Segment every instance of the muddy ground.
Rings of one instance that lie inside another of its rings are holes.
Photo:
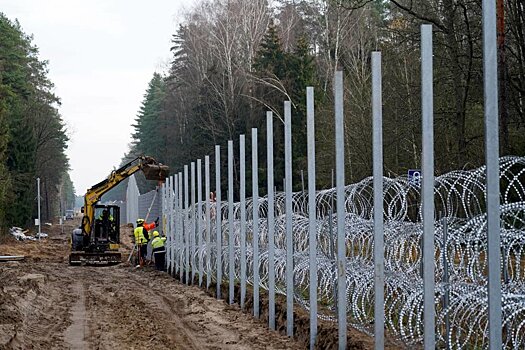
[[[213,297],[215,285],[207,292],[197,287],[182,284],[166,273],[157,272],[151,267],[137,269],[126,263],[115,266],[68,266],[69,245],[68,235],[79,223],[69,221],[62,227],[58,226],[46,227],[49,238],[39,242],[26,241],[20,242],[8,237],[0,237],[0,255],[26,255],[26,260],[19,262],[0,262],[0,350],[5,349],[301,349],[308,348],[309,334],[308,313],[299,306],[295,306],[295,340],[285,337],[285,299],[277,298],[277,331],[269,331],[265,322],[251,317],[251,290],[247,296],[247,309],[242,313],[237,304],[230,305]],[[316,349],[337,349],[337,324],[329,322],[320,322]],[[348,349],[373,349],[373,338],[349,328]],[[123,260],[127,259],[131,243],[131,229],[122,226]],[[262,320],[266,317],[267,301],[263,294],[261,301]],[[223,295],[227,295],[226,284],[223,288]],[[239,293],[236,287],[236,300]]]

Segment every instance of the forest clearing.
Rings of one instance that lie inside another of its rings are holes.
[[[113,266],[69,266],[67,260],[69,249],[67,238],[74,225],[66,223],[63,234],[59,225],[53,226],[48,239],[40,241],[15,241],[1,242],[0,254],[25,255],[25,261],[0,263],[0,349],[244,349],[297,349],[302,348],[295,342],[267,329],[263,322],[258,322],[235,307],[209,296],[198,287],[182,285],[165,273],[158,272],[151,268],[137,269],[125,264]]]

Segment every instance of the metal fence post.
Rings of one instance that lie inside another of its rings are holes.
[[[191,162],[191,212],[191,217],[190,221],[191,225],[190,234],[190,259],[191,275],[191,279],[190,284],[193,284],[194,282],[196,270],[195,261],[195,238],[196,230],[195,193],[195,162]]]
[[[257,129],[252,127],[252,189],[253,211],[253,285],[253,309],[254,317],[258,318],[260,317],[259,302],[259,286],[260,282],[259,267],[259,213],[258,170],[258,152]]]
[[[166,231],[164,234],[166,237],[168,242],[166,255],[168,256],[167,273],[171,274],[173,270],[173,251],[174,239],[173,232],[171,227],[172,205],[173,179],[173,176],[169,176],[164,184],[165,188],[165,207],[164,205],[166,211],[163,215],[164,227]]]
[[[179,255],[177,251],[179,244],[179,234],[177,226],[178,219],[177,216],[177,206],[179,195],[179,191],[178,187],[179,183],[178,175],[176,173],[173,177],[173,195],[171,199],[172,200],[171,205],[172,216],[171,219],[171,228],[173,232],[173,239],[174,243],[173,248],[173,260],[175,261],[175,265],[172,274],[173,278],[176,275],[179,267]]]
[[[199,282],[199,287],[203,286],[202,285],[203,277],[203,258],[202,235],[202,163],[200,158],[197,161],[197,216],[196,229],[197,238],[198,256]]]
[[[275,331],[275,269],[274,246],[274,228],[275,224],[274,213],[274,176],[273,169],[274,171],[273,160],[273,113],[269,111],[266,113],[267,129],[267,143],[268,189],[268,211],[267,215],[268,229],[268,261],[269,279],[268,284],[269,288],[268,292],[269,296],[269,328]]]
[[[318,282],[317,269],[317,232],[316,209],[316,192],[315,183],[316,179],[315,168],[315,134],[314,111],[314,91],[313,87],[307,87],[307,148],[308,170],[308,201],[309,223],[309,274],[310,284],[309,289],[310,311],[310,349],[314,349],[317,335],[317,286]]]
[[[337,71],[334,78],[335,111],[336,161],[336,191],[337,195],[336,199],[337,215],[337,250],[338,302],[338,321],[339,349],[346,349],[347,339],[346,304],[346,246],[345,223],[346,214],[345,211],[345,191],[344,146],[344,126],[343,103],[343,71]]]
[[[234,237],[234,233],[233,202],[233,141],[229,139],[228,144],[228,240],[229,270],[229,304],[233,304],[234,300]]]
[[[173,230],[175,233],[175,248],[174,252],[175,256],[175,270],[173,273],[173,277],[175,277],[179,271],[180,265],[180,242],[179,235],[180,237],[179,220],[179,194],[180,190],[179,183],[179,175],[178,173],[173,176],[174,183],[173,195],[174,193],[173,200]]]
[[[239,141],[240,159],[239,158],[240,164],[240,234],[240,241],[241,245],[240,252],[240,261],[241,265],[240,270],[241,286],[240,301],[240,305],[241,309],[244,309],[245,300],[246,292],[246,219],[245,186],[245,135],[240,135]]]
[[[215,156],[216,160],[215,164],[216,170],[215,172],[216,176],[216,248],[217,252],[216,257],[216,266],[217,298],[220,299],[221,297],[222,271],[222,229],[221,206],[221,198],[220,159],[220,146],[216,144],[215,149]]]
[[[178,203],[178,224],[179,230],[178,228],[179,236],[179,278],[182,283],[184,279],[184,248],[184,218],[183,195],[183,177],[182,172],[179,172],[178,177],[178,187],[179,191],[178,196],[179,194]]]
[[[382,87],[381,64],[381,52],[372,52],[372,82],[373,86],[372,91],[373,129],[373,168],[374,190],[374,280],[375,294],[374,321],[375,349],[377,350],[384,349],[384,284],[385,280],[384,273],[384,244],[383,211],[383,149],[382,126]]]
[[[168,273],[172,276],[175,269],[175,252],[173,248],[175,247],[175,232],[172,225],[173,213],[173,192],[175,188],[174,183],[174,178],[172,174],[168,179],[169,179],[168,193],[166,195],[166,209],[168,213],[166,216],[166,236],[169,241],[167,254],[169,254],[170,258],[170,262],[167,267],[168,267]]]
[[[210,235],[211,227],[210,198],[211,191],[210,186],[210,159],[208,155],[205,158],[205,180],[206,202],[206,238],[206,288],[208,289],[211,283],[211,239]]]
[[[160,186],[161,190],[162,198],[162,210],[161,212],[163,228],[166,228],[167,219],[166,218],[168,213],[167,206],[167,196],[169,184],[169,177],[165,178],[165,182]],[[167,238],[165,243],[166,255],[166,259],[165,261],[169,271],[171,260],[171,256],[169,253],[169,247],[171,243],[169,232],[167,229],[162,232]]]
[[[171,186],[170,190],[169,199],[168,209],[170,213],[168,224],[169,230],[170,230],[171,240],[170,252],[171,256],[171,264],[170,275],[173,277],[177,268],[177,258],[176,254],[177,240],[176,232],[174,223],[175,221],[175,202],[174,204],[175,196],[175,190],[177,178],[176,174],[170,177],[171,181],[170,182]]]
[[[421,25],[421,39],[422,71],[421,75],[422,95],[422,196],[423,222],[423,272],[424,304],[424,348],[427,350],[435,349],[435,293],[434,220],[434,158],[433,109],[433,88],[432,35],[432,25]]]
[[[488,308],[489,330],[489,348],[493,350],[502,348],[502,314],[501,267],[500,206],[499,147],[498,100],[498,84],[496,32],[496,7],[495,0],[483,0],[482,4],[483,16],[483,50],[484,96],[485,136],[486,177],[487,205],[488,267]]]
[[[293,256],[293,246],[292,223],[293,218],[292,207],[292,155],[291,132],[291,101],[284,101],[285,128],[285,188],[286,196],[285,200],[286,240],[286,275],[287,321],[287,336],[293,336],[293,324],[294,320],[293,313],[294,291],[294,278],[293,271],[294,267]]]
[[[190,266],[190,237],[191,233],[190,232],[189,203],[189,178],[188,165],[184,165],[184,192],[185,190],[184,197],[184,222],[185,230],[184,228],[185,238],[185,272],[186,284],[189,285],[190,271],[189,272]]]

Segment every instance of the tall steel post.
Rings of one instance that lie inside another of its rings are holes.
[[[171,223],[174,236],[174,241],[175,243],[173,252],[174,260],[174,264],[175,262],[174,268],[172,272],[172,276],[175,277],[178,269],[179,263],[178,257],[179,257],[177,250],[180,244],[179,237],[178,226],[177,228],[178,222],[178,190],[179,192],[178,185],[178,175],[174,173],[173,177],[173,181],[172,212],[172,218]]]
[[[171,276],[175,276],[177,270],[178,264],[178,260],[177,250],[178,241],[176,223],[176,203],[178,194],[177,193],[177,174],[171,176],[172,180],[171,181],[172,187],[170,209],[171,216],[170,221],[170,229],[172,233],[173,246],[172,253],[173,264],[171,272]]]
[[[266,115],[267,127],[267,156],[268,176],[267,174],[268,182],[268,211],[267,215],[268,233],[268,261],[269,279],[268,283],[269,291],[268,289],[269,299],[269,327],[271,330],[275,330],[275,269],[274,246],[274,228],[275,224],[274,213],[274,182],[273,147],[273,112],[268,111]]]
[[[384,284],[385,280],[384,271],[384,253],[383,190],[383,148],[382,125],[382,87],[381,64],[381,52],[372,52],[372,101],[373,123],[373,175],[374,197],[374,286],[375,290],[374,325],[375,349],[378,350],[384,349],[384,325],[385,321],[384,306]]]
[[[194,284],[196,270],[197,270],[195,262],[195,248],[196,228],[195,195],[195,162],[191,162],[191,206],[190,214],[191,216],[190,222],[191,226],[190,231],[190,259],[191,275],[191,279],[190,284]]]
[[[233,198],[233,141],[229,139],[228,144],[228,249],[229,261],[228,265],[229,269],[229,305],[234,303],[234,236],[234,228],[233,205],[234,205]]]
[[[488,308],[489,330],[489,348],[493,350],[502,348],[502,312],[501,271],[500,203],[499,144],[498,103],[498,82],[496,32],[496,5],[495,0],[483,0],[483,56],[484,78],[484,101],[485,135],[486,139],[485,146],[486,167],[487,217],[488,253]]]
[[[294,287],[293,272],[294,268],[293,255],[293,245],[292,222],[293,217],[292,208],[292,152],[291,129],[291,101],[284,101],[285,130],[284,134],[285,144],[285,212],[286,247],[286,275],[287,321],[287,336],[293,336],[293,324],[294,320],[293,313],[294,291]]]
[[[434,226],[434,145],[433,120],[433,94],[432,25],[421,25],[421,57],[422,115],[422,193],[423,229],[423,272],[424,304],[424,349],[431,350],[435,349],[435,271]]]
[[[317,255],[317,231],[316,208],[316,188],[315,184],[316,180],[315,167],[315,135],[314,112],[314,87],[307,87],[306,92],[307,102],[307,136],[308,182],[308,189],[309,235],[309,277],[310,281],[309,290],[310,312],[310,349],[314,349],[317,335],[317,290],[318,286]]]
[[[173,261],[172,256],[171,246],[173,245],[172,233],[170,229],[169,222],[169,217],[170,213],[169,208],[169,203],[171,187],[171,177],[166,177],[164,184],[161,185],[163,189],[163,200],[162,215],[163,229],[163,233],[166,237],[165,247],[166,251],[166,264],[167,272],[170,273]]]
[[[172,242],[171,237],[171,233],[167,224],[168,220],[167,219],[169,214],[168,207],[168,198],[171,179],[168,176],[165,180],[164,184],[161,185],[162,193],[162,215],[163,229],[166,229],[163,233],[167,238],[165,246],[166,252],[166,257],[167,271],[169,272],[171,265],[172,260],[171,259],[171,249]]]
[[[172,203],[173,197],[173,176],[168,177],[169,182],[169,186],[167,186],[166,191],[167,191],[166,196],[166,206],[167,214],[163,216],[166,218],[165,225],[167,231],[169,243],[168,248],[169,246],[169,254],[170,260],[168,273],[173,274],[174,258],[173,254],[174,240],[174,233],[172,229],[171,222],[173,211]]]
[[[210,237],[211,226],[210,199],[211,192],[210,185],[210,158],[207,154],[205,157],[205,180],[206,202],[206,226],[205,230],[206,240],[206,288],[208,289],[211,283],[211,235]]]
[[[179,187],[178,211],[179,211],[177,220],[179,228],[179,276],[180,281],[183,282],[184,280],[184,253],[185,255],[184,248],[184,208],[182,200],[184,189],[182,186],[182,172],[179,172],[179,177],[178,175],[179,183],[178,189]]]
[[[336,156],[336,188],[337,200],[336,204],[337,212],[337,261],[338,291],[337,295],[338,315],[338,327],[339,349],[342,350],[346,349],[347,339],[347,322],[346,318],[347,314],[346,285],[346,246],[345,223],[346,214],[345,211],[345,178],[344,145],[344,125],[343,102],[343,71],[337,71],[334,78],[335,116]]]
[[[245,177],[245,135],[240,135],[239,141],[240,159],[240,170],[239,174],[240,178],[240,241],[241,244],[240,253],[241,254],[240,259],[241,267],[240,265],[241,274],[240,272],[241,284],[240,306],[243,310],[245,305],[246,289],[246,197],[245,188],[246,184]]]
[[[253,211],[252,215],[253,217],[253,271],[253,309],[254,317],[259,319],[260,315],[259,304],[260,304],[259,297],[260,274],[259,269],[259,195],[258,188],[259,184],[258,179],[258,150],[257,129],[252,127],[252,197],[253,203],[252,207]]]
[[[188,165],[185,165],[184,168],[184,217],[185,249],[185,272],[186,284],[189,285],[190,273],[189,268],[190,270],[190,237],[191,233],[189,214],[189,178]]]
[[[197,161],[197,212],[196,219],[197,217],[196,225],[198,261],[199,279],[198,278],[199,287],[202,287],[204,267],[203,266],[203,255],[202,232],[202,163],[200,158]]]
[[[216,214],[215,212],[216,220],[216,265],[217,273],[216,277],[217,285],[217,290],[216,292],[218,300],[221,298],[222,270],[222,234],[221,193],[221,180],[220,175],[221,171],[220,167],[221,163],[220,156],[220,145],[215,145],[215,164],[216,186]]]

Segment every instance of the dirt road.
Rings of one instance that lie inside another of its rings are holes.
[[[149,269],[136,269],[125,265],[101,267],[70,267],[67,263],[68,248],[66,234],[55,228],[46,242],[17,242],[9,241],[0,243],[0,254],[24,254],[31,257],[21,262],[0,263],[0,349],[297,349],[301,347],[289,339],[267,329],[266,325],[239,311],[237,307],[228,305],[209,296],[196,287],[182,285],[168,275]],[[68,233],[73,226],[63,228]]]

